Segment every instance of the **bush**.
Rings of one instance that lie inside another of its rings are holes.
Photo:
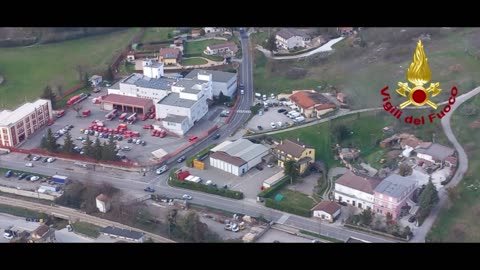
[[[265,206],[271,208],[290,213],[306,217],[311,217],[311,213],[310,209],[300,208],[293,205],[285,205],[281,203],[276,202],[274,199],[267,198],[265,201]]]
[[[286,185],[288,184],[288,178],[286,175],[283,179],[272,187],[266,189],[260,192],[257,196],[264,198],[267,198],[271,196],[275,193],[279,191],[281,189]]]
[[[170,184],[177,187],[194,190],[200,191],[225,197],[241,200],[239,199],[243,199],[244,196],[242,192],[224,189],[220,189],[216,187],[206,185],[192,182],[185,181],[181,181],[175,178],[174,174],[173,173],[173,177],[171,173],[171,178],[169,181]]]

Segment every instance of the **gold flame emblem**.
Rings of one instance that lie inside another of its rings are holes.
[[[405,97],[408,95],[408,100],[399,105],[401,110],[411,104],[418,106],[422,106],[426,104],[437,110],[438,105],[435,103],[429,100],[429,93],[433,97],[437,96],[441,91],[439,87],[441,83],[431,83],[429,87],[426,89],[422,86],[431,80],[431,73],[421,40],[419,40],[413,57],[413,61],[407,71],[407,80],[413,84],[413,88],[409,87],[408,83],[398,82],[398,86],[397,93]]]

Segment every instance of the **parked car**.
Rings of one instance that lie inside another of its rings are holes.
[[[154,191],[155,193],[155,189],[154,189],[150,187],[146,187],[144,190],[144,191],[153,193]]]
[[[37,161],[41,159],[41,156],[34,156],[32,160],[35,161]]]
[[[50,163],[54,162],[56,159],[52,157],[51,157],[47,159],[47,162]]]
[[[285,109],[280,109],[276,111],[279,113],[283,113],[287,110]]]
[[[38,176],[32,176],[28,179],[33,182],[33,181],[37,181],[41,178]]]
[[[263,167],[262,166],[258,164],[258,165],[255,166],[255,168],[261,171],[262,169],[263,171]]]
[[[272,163],[271,163],[267,164],[268,169],[269,168],[271,168],[275,165]]]
[[[156,170],[156,174],[159,175],[167,171],[168,170],[168,166],[166,165],[164,165],[160,167]]]
[[[213,139],[215,140],[219,138],[220,138],[220,134],[218,133],[214,135]]]
[[[262,129],[263,131],[263,127],[259,125],[258,127],[257,125],[257,129],[261,131]]]
[[[182,197],[183,199],[188,200],[192,200],[192,196],[188,195],[189,194],[184,194]]]
[[[411,216],[408,220],[408,222],[412,223],[416,221],[416,220],[415,216]]]
[[[13,234],[5,232],[3,236],[5,239],[11,240],[13,238]]]
[[[25,166],[28,167],[33,167],[33,163],[26,163]]]
[[[126,146],[125,145],[122,149],[122,151],[129,151],[132,149],[130,147]]]

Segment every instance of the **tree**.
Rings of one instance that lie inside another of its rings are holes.
[[[112,68],[109,66],[105,75],[105,80],[109,81],[110,82],[114,80],[114,76]]]
[[[93,158],[97,161],[101,160],[102,156],[102,145],[100,139],[97,137],[95,141],[95,143],[93,147]]]
[[[350,137],[351,134],[349,129],[344,125],[337,125],[334,129],[333,131],[333,135],[337,138],[338,142],[342,142]]]
[[[92,158],[94,157],[94,153],[93,146],[92,147],[93,142],[91,140],[89,136],[87,136],[86,141],[84,148],[85,155]]]
[[[410,227],[408,226],[406,226],[403,231],[403,236],[408,239],[409,239],[413,236],[413,232],[412,232]]]
[[[84,72],[83,74],[83,67],[80,65],[76,65],[75,69],[77,72],[79,82],[80,81],[82,81],[84,77],[83,76]]]
[[[50,100],[53,108],[56,108],[56,95],[53,91],[51,87],[48,84],[44,89],[42,94],[41,97],[41,98]]]
[[[106,160],[111,160],[111,161],[115,160],[116,156],[116,143],[113,138],[114,137],[109,137],[108,143],[103,151],[104,155],[105,155],[104,158]]]
[[[85,88],[89,87],[90,85],[88,73],[85,73],[83,79],[83,83]]]
[[[393,219],[393,215],[389,212],[387,212],[386,217],[387,224],[392,224]]]
[[[298,175],[298,168],[297,170],[295,161],[292,160],[288,160],[284,162],[284,174],[290,177],[291,183],[293,183],[296,179]]]
[[[182,226],[181,226],[185,234],[185,240],[191,242],[197,242],[195,243],[203,242],[207,239],[206,238],[208,232],[208,228],[206,224],[201,222],[198,215],[194,212],[193,211],[189,211],[183,219]]]
[[[45,149],[50,152],[55,152],[57,149],[57,145],[55,137],[54,137],[51,129],[50,127],[47,131],[47,134],[45,144]]]
[[[429,181],[426,186],[425,188],[420,195],[419,200],[419,224],[423,223],[423,221],[429,214],[434,205],[438,202],[439,198],[438,196],[438,192],[436,188],[432,182],[430,178]]]
[[[411,175],[413,171],[412,167],[411,167],[407,164],[406,163],[402,163],[399,167],[399,174],[402,176],[406,176]]]
[[[73,110],[77,112],[77,116],[80,116],[80,112],[79,112],[82,108],[82,107],[78,102],[76,105],[75,103],[72,107]]]
[[[359,216],[360,218],[360,222],[365,225],[368,226],[370,225],[373,220],[373,213],[370,208],[366,208],[368,209],[363,210]]]
[[[275,36],[273,33],[272,35],[270,35],[265,44],[265,49],[266,49],[273,53],[273,51],[277,49],[276,45],[276,41]]]
[[[74,145],[73,147],[74,142],[73,142],[71,134],[70,134],[68,130],[65,134],[64,143],[64,145],[63,150],[67,153],[73,153],[73,151]]]
[[[200,31],[200,35],[203,36],[206,34],[204,29],[202,28]]]
[[[56,88],[56,93],[57,91],[58,96],[62,97],[63,95],[63,86],[60,84],[58,84]]]

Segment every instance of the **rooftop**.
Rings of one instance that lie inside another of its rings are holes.
[[[380,184],[380,180],[378,179],[372,178],[370,177],[357,175],[350,171],[348,171],[339,178],[337,179],[335,183],[343,186],[347,187],[367,193],[372,194],[373,194],[376,187]]]
[[[188,118],[186,116],[182,116],[178,115],[168,114],[167,117],[164,118],[163,121],[174,123],[183,123],[184,120]]]
[[[325,212],[332,215],[336,213],[337,211],[341,209],[340,205],[332,201],[323,201],[319,203],[311,210],[325,211],[323,212]]]
[[[454,154],[454,150],[453,149],[436,143],[432,143],[428,148],[419,148],[415,149],[416,152],[432,156],[435,160],[444,160],[449,156],[453,155]]]
[[[38,100],[32,103],[26,103],[14,110],[15,111],[5,110],[0,112],[0,125],[4,125],[5,126],[16,123],[17,122],[22,119],[27,115],[28,115],[32,113],[38,108],[44,105],[50,101],[43,99],[38,99]]]
[[[182,92],[196,94],[201,91],[202,86],[200,86],[206,82],[196,79],[181,79],[171,85],[174,86],[183,87],[184,89],[184,91]]]
[[[137,239],[137,240],[143,237],[143,233],[140,232],[123,229],[109,226],[101,230],[102,233],[112,235],[124,237],[128,239]]]
[[[213,70],[208,70],[194,69],[184,77],[186,78],[193,79],[197,79],[199,74],[203,75],[207,75],[211,74],[212,76],[212,80],[215,82],[222,82],[226,83],[230,81],[232,78],[237,77],[237,74],[235,73],[226,72]]]
[[[197,101],[195,100],[183,99],[179,97],[179,93],[171,93],[158,102],[158,104],[160,104],[172,106],[187,108],[191,108]]]
[[[176,59],[178,56],[180,52],[180,50],[176,48],[161,48],[159,53],[161,57],[169,59]]]
[[[224,146],[220,149],[216,151],[224,152],[233,157],[237,157],[247,162],[259,156],[266,152],[268,152],[268,148],[266,146],[259,144],[255,144],[250,141],[246,139],[239,139],[229,144]]]
[[[141,87],[153,89],[164,90],[170,90],[171,85],[176,81],[175,79],[165,78],[164,77],[160,78],[152,78],[142,75],[143,74],[134,73],[121,81],[121,82],[126,84],[130,84]]]
[[[299,36],[302,37],[307,38],[310,36],[305,33],[299,30],[295,29],[283,29],[279,31],[275,34],[285,39],[288,39],[295,36]]]
[[[32,236],[34,236],[36,238],[41,238],[50,230],[49,226],[43,224],[38,227],[32,232]]]
[[[232,42],[229,42],[220,44],[206,46],[211,50],[218,49],[229,47],[234,47],[238,46],[234,43]]]
[[[95,198],[100,201],[105,202],[109,201],[109,197],[102,193],[102,194],[99,195]]]
[[[152,104],[152,100],[150,99],[146,99],[135,97],[120,95],[114,94],[111,94],[104,96],[102,100],[102,103],[107,102],[121,104],[129,105],[131,106],[146,107]]]
[[[224,161],[235,166],[239,167],[245,164],[246,162],[246,161],[238,157],[232,156],[222,151],[217,151],[211,154],[210,153],[210,157],[216,159]]]
[[[409,177],[404,177],[396,174],[392,174],[386,178],[376,187],[374,191],[395,198],[401,198],[406,195],[407,190],[411,187],[416,185],[417,182],[413,179]]]
[[[276,150],[282,151],[293,156],[297,158],[300,157],[305,150],[307,148],[311,148],[302,142],[289,139],[284,139],[280,144],[275,147]]]
[[[326,97],[321,94],[316,92],[304,91],[298,91],[290,96],[290,100],[295,103],[299,106],[305,109],[309,108],[316,105],[325,104],[332,104],[332,102]]]

